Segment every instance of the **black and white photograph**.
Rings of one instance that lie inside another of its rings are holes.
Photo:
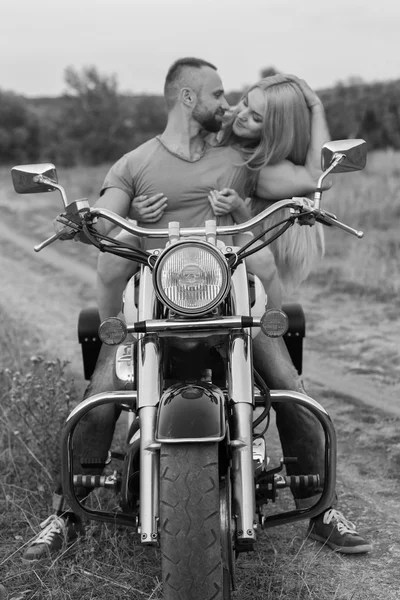
[[[400,4],[393,1],[241,0],[23,0],[1,4],[0,21],[0,600],[400,600]]]

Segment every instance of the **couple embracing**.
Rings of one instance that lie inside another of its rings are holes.
[[[329,135],[321,102],[305,82],[293,76],[279,75],[268,77],[251,86],[233,110],[228,105],[221,79],[214,65],[201,59],[184,57],[172,64],[166,76],[164,92],[169,117],[164,132],[122,157],[107,174],[96,206],[111,210],[123,217],[130,217],[146,228],[166,228],[169,221],[179,221],[182,227],[202,227],[207,220],[214,219],[221,225],[242,222],[274,201],[295,196],[303,196],[314,192],[320,172],[320,152]],[[319,228],[292,227],[272,245],[245,260],[249,269],[260,277],[266,289],[270,304],[280,307],[282,283],[296,285],[306,277],[314,258],[323,253],[323,237]],[[288,474],[319,473],[323,481],[324,469],[324,445],[319,424],[312,414],[299,405],[281,403],[274,407],[284,456],[298,456],[298,462],[287,466]],[[55,514],[46,519],[41,532],[26,548],[24,558],[33,562],[54,555],[84,530],[79,517],[72,512],[59,488],[54,496]],[[289,389],[305,392],[282,339],[272,339],[260,334],[253,340],[254,366],[271,389]],[[309,522],[309,536],[342,553],[363,553],[371,550],[371,545],[356,531],[356,527],[332,506]],[[98,266],[98,302],[101,319],[119,314],[125,282],[138,268],[132,261],[101,253]],[[82,456],[106,457],[112,440],[117,414],[113,405],[106,405],[92,411],[82,425],[74,452]],[[95,370],[90,386],[89,395],[111,389],[107,370]],[[315,505],[317,498],[302,491],[294,499],[298,508]],[[108,233],[113,225],[100,219],[96,226],[102,233]],[[99,359],[103,364],[107,363],[109,349],[103,346]],[[157,239],[145,239],[145,249],[158,247]],[[246,240],[225,238],[225,244],[242,245]],[[131,236],[130,244],[142,243]]]

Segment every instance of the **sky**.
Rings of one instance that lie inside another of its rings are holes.
[[[64,73],[65,67],[72,66],[78,70],[94,65],[102,75],[116,75],[120,92],[161,94],[166,71],[173,61],[184,56],[196,56],[209,61],[217,66],[227,92],[240,89],[256,81],[262,68],[272,66],[281,72],[292,73],[305,79],[315,90],[327,87],[356,75],[368,82],[400,78],[400,0],[132,0],[3,0],[0,9],[0,88],[28,96],[57,96],[65,92]]]

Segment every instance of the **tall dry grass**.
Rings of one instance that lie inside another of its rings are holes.
[[[318,279],[321,283],[325,276],[330,285],[351,293],[364,294],[371,294],[384,300],[398,300],[400,288],[400,153],[392,151],[373,152],[368,158],[367,167],[363,172],[335,175],[333,188],[323,196],[323,208],[336,214],[339,220],[357,229],[364,231],[364,236],[361,240],[335,228],[325,228],[327,243],[326,261],[322,262],[316,273]]]

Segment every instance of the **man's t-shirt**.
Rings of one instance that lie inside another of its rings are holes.
[[[232,188],[244,199],[248,193],[248,171],[239,152],[231,147],[214,147],[207,145],[201,158],[192,162],[181,157],[168,150],[159,138],[153,138],[136,149],[123,156],[110,170],[105,179],[101,193],[107,189],[115,187],[124,190],[132,200],[135,196],[144,195],[150,196],[162,192],[168,199],[166,210],[160,220],[155,223],[138,223],[149,229],[167,228],[169,221],[179,221],[181,227],[204,227],[205,221],[213,219],[220,225],[231,225],[233,221],[231,214],[215,217],[207,196],[211,190],[220,190],[225,187]],[[158,241],[149,239],[145,241],[146,250],[160,245]],[[232,242],[225,238],[226,244]]]

